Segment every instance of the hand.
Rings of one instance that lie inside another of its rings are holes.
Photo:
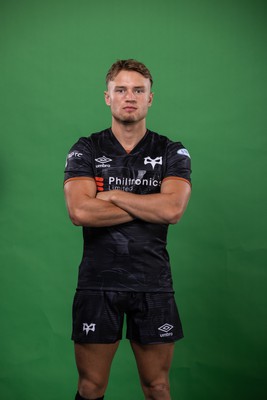
[[[115,203],[116,199],[120,198],[125,195],[125,192],[121,190],[109,190],[111,191],[106,191],[98,192],[96,196],[96,198],[106,201],[112,202]]]
[[[112,199],[112,195],[114,194],[115,190],[110,190],[112,191],[106,191],[98,192],[96,196],[96,198],[106,201],[110,201],[111,203]],[[118,192],[117,190],[116,192]]]
[[[99,199],[107,201],[109,201],[109,191],[102,191],[104,192],[99,192],[96,194],[96,198]]]

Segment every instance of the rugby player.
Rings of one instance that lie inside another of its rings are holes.
[[[84,246],[82,259],[79,268],[78,283],[73,305],[73,330],[72,335],[79,378],[76,400],[103,400],[108,381],[112,361],[121,340],[123,324],[126,316],[127,330],[126,336],[129,340],[135,357],[145,400],[171,400],[169,375],[175,342],[184,336],[175,300],[168,252],[166,248],[168,226],[178,222],[186,209],[191,191],[191,170],[189,153],[181,142],[171,140],[164,135],[149,130],[146,125],[146,117],[153,100],[151,73],[144,64],[132,59],[116,61],[108,71],[106,78],[107,89],[104,93],[105,102],[111,111],[111,127],[79,139],[72,147],[67,158],[64,182],[66,202],[70,218],[74,225],[83,227]]]

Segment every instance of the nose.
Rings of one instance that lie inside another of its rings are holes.
[[[125,95],[126,100],[129,101],[135,101],[135,94],[132,90],[128,90]]]

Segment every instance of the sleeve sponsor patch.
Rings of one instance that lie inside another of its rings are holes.
[[[187,156],[187,157],[191,158],[189,153],[187,149],[183,148],[181,150],[180,148],[177,152],[178,154]]]

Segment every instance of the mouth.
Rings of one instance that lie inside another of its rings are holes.
[[[136,110],[138,108],[131,106],[127,106],[123,108],[126,112],[132,112]]]

